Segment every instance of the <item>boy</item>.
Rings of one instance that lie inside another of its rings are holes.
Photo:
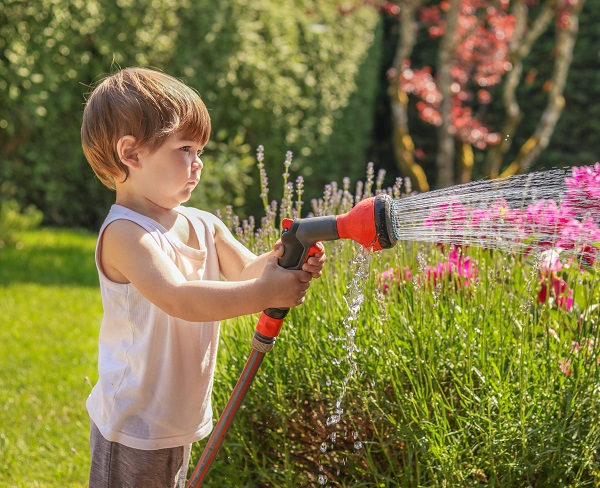
[[[221,221],[207,212],[182,206],[198,183],[203,165],[200,156],[210,134],[210,120],[207,109],[197,93],[178,80],[158,71],[141,68],[126,68],[103,80],[93,91],[85,106],[82,125],[82,145],[86,158],[101,181],[116,192],[116,200],[100,230],[96,253],[104,313],[99,336],[99,378],[86,403],[91,420],[91,487],[184,487],[191,443],[207,436],[212,428],[211,396],[220,320],[257,312],[269,307],[289,308],[301,304],[311,279],[320,277],[325,259],[323,252],[308,260],[301,271],[285,270],[276,264],[284,249],[279,241],[271,252],[257,257],[237,241]]]

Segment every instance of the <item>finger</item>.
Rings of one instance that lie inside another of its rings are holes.
[[[320,252],[310,256],[307,262],[312,264],[315,265],[322,263],[326,261],[326,256],[325,254]]]
[[[278,258],[283,256],[284,252],[284,247],[283,243],[279,242],[276,242],[273,249],[273,255]]]
[[[312,280],[313,276],[310,272],[303,269],[300,273],[298,279],[301,283],[308,283]]]
[[[303,267],[303,270],[311,274],[312,278],[317,278],[321,277],[322,273],[322,267],[320,266],[314,266],[306,265],[306,263]]]

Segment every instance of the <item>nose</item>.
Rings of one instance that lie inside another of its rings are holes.
[[[203,168],[203,164],[202,160],[198,157],[197,156],[195,160],[193,163],[193,168],[200,170]]]

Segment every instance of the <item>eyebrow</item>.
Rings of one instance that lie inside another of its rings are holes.
[[[192,138],[185,136],[176,136],[174,140],[178,143],[184,143],[190,145],[194,145],[199,144],[200,141],[192,139]]]

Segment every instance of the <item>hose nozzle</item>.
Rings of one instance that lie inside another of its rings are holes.
[[[393,247],[397,241],[394,235],[392,222],[391,211],[392,198],[388,195],[378,195],[378,196],[366,199],[360,202],[347,213],[337,216],[337,229],[340,238],[349,238],[368,248],[376,251]]]
[[[318,241],[330,241],[342,238],[351,239],[365,247],[376,251],[393,247],[397,241],[394,235],[391,214],[392,198],[388,195],[379,195],[361,201],[348,212],[337,216],[331,216],[289,219],[283,219],[283,231],[281,239],[284,245],[285,252],[278,262],[282,267],[290,269],[299,269],[307,258],[311,247]]]
[[[351,239],[365,247],[376,251],[393,247],[397,241],[393,229],[391,210],[392,200],[389,195],[379,195],[361,201],[348,212],[337,216],[330,216],[290,219],[283,219],[282,225],[283,229],[281,240],[284,246],[284,254],[279,260],[279,265],[287,269],[300,269],[311,254],[320,250],[314,246],[321,241],[330,241],[342,238]],[[262,344],[257,344],[257,349],[268,348],[272,347],[273,338],[277,336],[283,320],[289,309],[271,308],[265,310],[259,322],[254,339]]]

